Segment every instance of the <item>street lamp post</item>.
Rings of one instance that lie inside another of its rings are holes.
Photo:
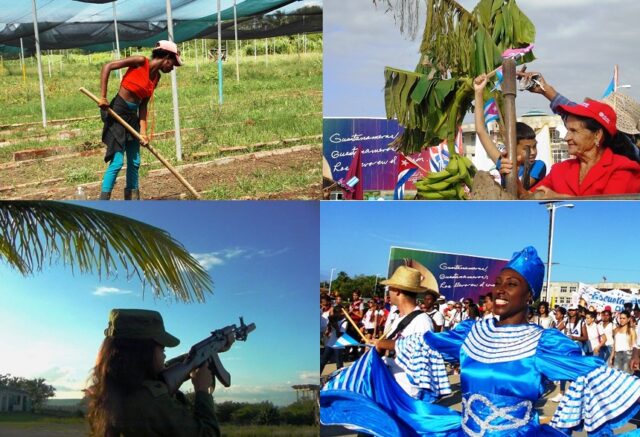
[[[373,295],[375,296],[377,288],[378,279],[381,275],[380,274],[376,274],[375,285],[374,283],[373,291]]]
[[[548,246],[547,269],[546,284],[545,301],[549,302],[551,274],[552,260],[553,240],[555,220],[555,210],[563,207],[572,208],[576,205],[568,203],[549,202],[545,202],[540,204],[544,204],[549,212],[549,225]]]
[[[332,284],[333,274],[336,269],[337,268],[332,268],[331,270],[329,286],[329,295],[331,292],[331,288]]]

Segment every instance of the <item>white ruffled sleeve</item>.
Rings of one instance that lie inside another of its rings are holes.
[[[457,326],[455,330],[438,333],[428,332],[423,335],[419,334],[407,336],[396,341],[396,363],[405,371],[410,382],[414,385],[428,390],[437,397],[452,393],[445,366],[445,361],[458,361],[461,346],[468,333],[473,325],[474,321],[465,321]]]

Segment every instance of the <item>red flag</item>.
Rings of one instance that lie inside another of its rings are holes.
[[[352,186],[353,190],[344,190],[344,198],[348,200],[363,200],[363,192],[362,169],[362,162],[361,158],[362,146],[359,145],[353,157],[347,174],[344,180],[345,184],[351,184],[355,181],[354,177],[358,179],[356,184]]]

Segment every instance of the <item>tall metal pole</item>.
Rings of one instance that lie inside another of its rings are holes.
[[[329,294],[331,293],[331,289],[332,285],[333,274],[336,269],[334,268],[331,269],[331,270],[329,286]]]
[[[218,89],[219,93],[218,100],[219,105],[222,105],[223,101],[223,77],[222,60],[221,25],[221,4],[220,0],[217,0],[217,18],[218,40]]]
[[[47,124],[46,111],[44,89],[43,75],[42,70],[39,37],[37,19],[36,0],[32,0],[33,10],[34,29],[35,39],[36,53],[38,70],[40,93],[41,103],[42,117],[43,127],[46,128]]]
[[[239,60],[238,39],[237,18],[236,4],[236,0],[234,0],[233,6],[234,16],[234,25],[235,41],[236,73],[236,77],[238,83],[240,81],[239,70]]]
[[[552,264],[552,259],[553,241],[555,222],[555,210],[564,207],[573,208],[575,205],[568,203],[561,204],[557,204],[554,202],[549,202],[545,204],[550,216],[549,221],[548,252],[546,287],[545,299],[549,303],[550,291],[550,287]]]
[[[116,0],[112,1],[113,8],[113,12],[114,24],[116,43],[116,60],[120,60],[120,53],[119,38],[117,21],[116,8]],[[121,73],[119,68],[117,71],[118,78],[121,79]]]
[[[178,161],[182,161],[182,149],[180,129],[179,109],[178,100],[176,70],[174,67],[171,72],[172,93],[173,101],[174,124],[176,147],[176,156]],[[171,0],[166,0],[167,22],[168,37],[170,41],[173,41],[173,30],[171,10]]]
[[[553,203],[547,204],[547,208],[549,212],[549,225],[548,244],[547,265],[546,286],[545,301],[549,302],[552,261],[553,233],[554,235],[554,224],[555,208]]]
[[[194,40],[194,49],[195,59],[196,73],[199,73],[198,54],[197,39],[196,37]]]
[[[21,71],[23,79],[23,83],[26,82],[26,65],[25,61],[24,52],[23,40],[24,39],[20,38],[21,54],[20,60],[21,62]]]
[[[506,130],[505,138],[507,147],[508,157],[514,165],[514,170],[510,173],[506,175],[506,191],[516,198],[517,194],[517,183],[518,173],[516,159],[517,154],[516,127],[516,110],[515,106],[516,90],[516,64],[514,59],[503,59],[503,70],[502,68],[504,78],[502,84],[502,89],[504,97],[505,118],[504,123]]]

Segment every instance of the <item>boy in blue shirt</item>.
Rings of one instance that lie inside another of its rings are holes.
[[[518,168],[518,176],[526,189],[530,189],[539,181],[545,177],[546,173],[546,166],[543,161],[535,159],[537,155],[537,143],[534,130],[526,124],[521,122],[516,122],[516,136],[517,144],[516,155],[516,160]],[[486,74],[482,74],[474,80],[475,100],[475,109],[474,113],[476,130],[480,141],[490,159],[496,164],[496,168],[503,174],[509,173],[512,167],[510,161],[502,166],[503,153],[496,147],[486,129],[484,113],[483,91],[487,83],[487,78]],[[524,163],[526,159],[526,155],[527,147],[529,150],[529,158],[530,168],[528,181],[524,181]]]

